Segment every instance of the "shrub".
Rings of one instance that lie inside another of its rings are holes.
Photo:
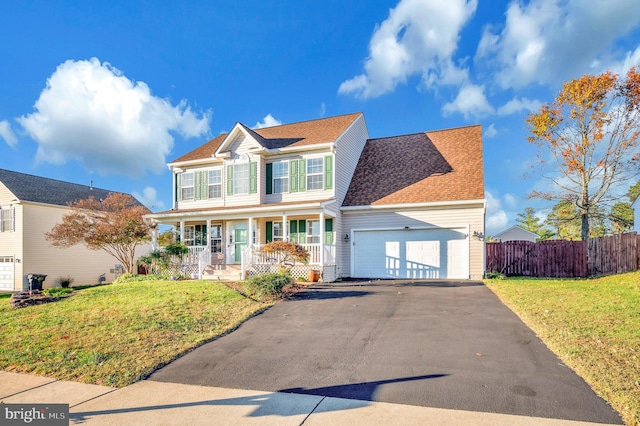
[[[486,278],[489,279],[503,280],[506,279],[506,275],[503,274],[498,272],[487,272],[486,274]]]
[[[271,256],[277,263],[279,263],[282,269],[287,269],[287,266],[293,266],[297,262],[308,264],[309,258],[309,252],[299,244],[286,241],[273,241],[263,246],[259,251],[267,256]]]
[[[73,292],[74,290],[70,288],[65,287],[61,288],[48,288],[43,290],[42,292],[47,295],[53,297],[58,297],[62,295],[68,294]]]
[[[65,288],[69,288],[74,281],[74,278],[69,276],[65,276],[58,278],[56,281],[56,283],[60,285],[60,287]]]
[[[283,292],[283,288],[291,282],[291,278],[288,274],[272,273],[264,273],[266,274],[261,274],[251,277],[245,281],[244,286],[247,293],[261,297],[276,297],[281,296]]]

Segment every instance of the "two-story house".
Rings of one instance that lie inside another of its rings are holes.
[[[117,260],[103,250],[90,250],[83,245],[78,245],[66,248],[55,248],[45,238],[45,233],[50,231],[70,210],[68,204],[91,197],[98,199],[107,197],[112,191],[95,187],[41,177],[8,170],[0,169],[0,290],[13,291],[20,291],[29,289],[28,274],[38,274],[47,275],[44,285],[48,287],[54,286],[57,278],[72,277],[75,285],[99,284],[101,277],[107,282],[111,282],[116,276]],[[141,255],[151,250],[149,243],[138,247],[136,254]]]
[[[238,122],[229,133],[219,136],[168,164],[173,174],[173,209],[148,215],[149,220],[175,227],[179,239],[191,248],[191,274],[213,277],[235,270],[251,274],[275,268],[257,250],[266,243],[277,240],[292,241],[303,245],[310,253],[310,265],[294,267],[293,276],[305,276],[308,269],[318,269],[326,282],[348,277],[389,278],[479,278],[483,275],[484,193],[480,126],[370,140],[363,113],[350,114],[253,130]]]

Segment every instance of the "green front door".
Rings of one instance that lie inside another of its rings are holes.
[[[246,224],[238,224],[234,226],[234,246],[235,244],[234,261],[236,263],[240,263],[242,259],[242,252],[246,249],[247,245],[248,230]]]

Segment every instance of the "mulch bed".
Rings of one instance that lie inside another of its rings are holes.
[[[54,302],[70,295],[68,294],[57,296],[52,296],[45,294],[38,290],[34,290],[30,292],[24,292],[16,293],[12,295],[9,301],[10,306],[15,309],[31,306]]]

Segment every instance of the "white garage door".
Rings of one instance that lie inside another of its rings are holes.
[[[468,258],[468,249],[466,229],[428,229],[394,230],[354,231],[353,235],[352,256],[352,277],[365,278],[429,279],[468,279],[469,275]]]
[[[0,290],[14,290],[14,258],[11,256],[0,256]]]

